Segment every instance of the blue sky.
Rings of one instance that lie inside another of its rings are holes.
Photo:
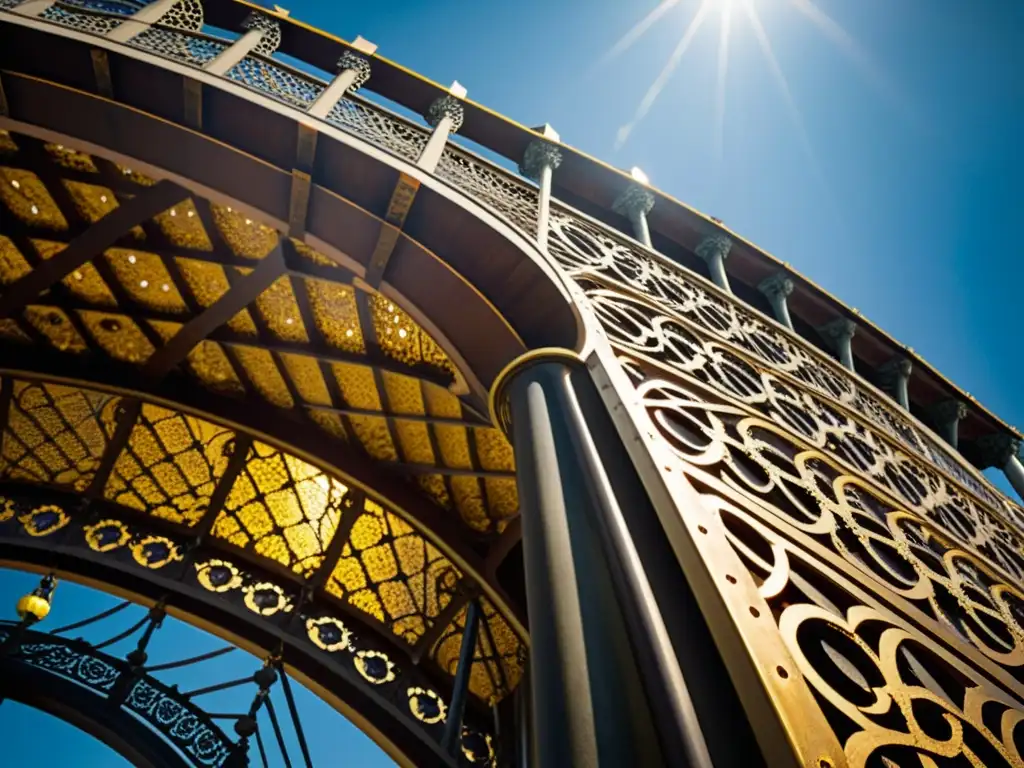
[[[655,185],[725,223],[822,285],[906,343],[1010,423],[1024,426],[1020,297],[1024,274],[1016,225],[1024,208],[1024,156],[1018,145],[1024,132],[1024,4],[1017,0],[815,0],[816,5],[857,43],[853,56],[787,0],[752,0],[789,88],[787,99],[746,15],[735,11],[731,31],[721,151],[717,152],[716,83],[721,9],[713,9],[652,109],[617,150],[616,133],[631,117],[695,13],[700,0],[681,0],[632,48],[609,62],[601,59],[625,33],[657,4],[652,0],[521,0],[501,3],[472,0],[402,0],[359,2],[285,2],[295,17],[352,40],[358,33],[380,45],[380,53],[445,84],[456,79],[468,88],[470,97],[527,125],[551,123],[567,142],[620,167],[640,166]],[[39,754],[37,738],[4,740],[17,751],[12,766],[61,765],[57,752],[80,767],[116,765],[108,752],[65,726]],[[310,715],[324,736],[317,749],[345,751],[348,765],[374,765],[375,748],[353,730],[337,731],[333,715],[309,698]],[[56,725],[8,703],[0,707],[0,733],[33,732]],[[79,590],[69,611],[80,617],[107,600]],[[28,579],[0,573],[0,595],[18,595]],[[206,649],[214,642],[181,628],[180,643]],[[71,589],[59,597],[64,612]]]

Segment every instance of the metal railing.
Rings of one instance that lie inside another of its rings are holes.
[[[1012,518],[1016,525],[1024,526],[1024,510],[992,486],[989,481],[909,414],[893,405],[888,397],[795,334],[785,330],[687,270],[574,209],[560,203],[553,206],[550,228],[550,252],[572,276],[581,270],[601,273],[644,293],[698,321],[708,330],[750,353],[774,369],[794,377],[815,392],[834,399],[943,472],[985,504]],[[533,184],[449,142],[434,173],[437,177],[488,209],[532,240],[536,236],[540,193]],[[429,139],[431,130],[350,93],[336,103],[325,119],[329,124],[405,160],[415,162]],[[228,72],[226,78],[298,110],[307,112],[329,83],[265,55],[249,54]],[[196,31],[159,23],[130,40],[129,46],[201,69],[233,42]],[[83,32],[104,36],[124,21],[127,15],[110,11],[115,4],[98,0],[62,1],[49,7],[39,18]],[[0,0],[0,10],[13,8],[14,0]]]

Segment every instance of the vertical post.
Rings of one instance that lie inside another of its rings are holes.
[[[613,427],[588,370],[572,352],[554,351],[524,356],[498,377],[493,400],[513,443],[517,469],[527,603],[531,630],[530,705],[531,766],[597,765],[710,766],[710,762],[661,613],[619,501],[643,489],[613,483],[600,445]]]
[[[337,103],[349,93],[357,91],[371,76],[371,66],[368,57],[375,53],[377,45],[359,36],[352,44],[353,50],[346,50],[338,60],[337,65],[338,74],[309,108],[309,114],[317,118],[325,119]]]
[[[878,368],[877,372],[880,383],[892,393],[899,404],[906,410],[910,409],[908,384],[912,370],[912,360],[902,356],[896,356]]]
[[[788,307],[788,298],[794,290],[794,283],[786,274],[780,272],[762,281],[758,286],[759,291],[767,297],[771,305],[775,318],[779,323],[793,331],[793,326]]]
[[[833,320],[817,329],[822,336],[833,348],[838,354],[840,360],[844,367],[851,371],[855,371],[852,349],[852,339],[856,331],[856,324],[849,319],[840,317]]]
[[[263,13],[253,12],[243,21],[243,26],[247,31],[242,36],[203,67],[205,71],[218,75],[224,75],[249,54],[254,53],[269,55],[275,51],[280,43],[281,37],[280,25],[277,19]]]
[[[461,100],[468,92],[456,81],[449,87],[449,93],[436,99],[430,106],[425,117],[434,130],[417,161],[419,167],[432,173],[440,160],[449,136],[459,130],[464,118],[464,109]]]
[[[559,142],[559,136],[548,124],[539,129],[545,138],[532,140],[525,151],[519,169],[523,175],[537,182],[539,186],[539,200],[537,224],[537,244],[542,251],[546,251],[548,238],[551,192],[553,171],[559,167],[562,159],[560,150],[550,142]]]
[[[720,288],[731,293],[731,289],[725,269],[725,261],[731,249],[732,241],[724,235],[715,234],[707,237],[696,248],[696,255],[707,263],[711,280]]]
[[[125,43],[131,40],[146,30],[153,24],[159,23],[177,4],[190,2],[187,0],[156,0],[139,9],[127,20],[107,33],[106,37],[116,42]],[[198,15],[196,30],[201,29],[202,23],[202,7],[200,3],[194,0]]]
[[[635,239],[647,247],[652,248],[652,243],[647,218],[655,203],[654,195],[647,187],[648,181],[647,176],[638,168],[633,168],[630,173],[634,180],[613,203],[613,211],[627,217],[632,225]]]
[[[948,399],[934,404],[928,408],[933,422],[941,437],[954,448],[958,448],[958,429],[959,421],[967,416],[968,412],[967,406],[963,402],[953,399]]]
[[[480,615],[479,601],[473,599],[468,605],[451,700],[441,744],[443,751],[457,758],[461,737],[462,725],[474,654],[476,649]]]
[[[978,468],[983,470],[992,467],[1000,468],[1020,498],[1024,503],[1024,466],[1020,459],[1021,442],[1019,438],[1008,433],[997,433],[982,436],[975,441],[970,451],[971,457]]]

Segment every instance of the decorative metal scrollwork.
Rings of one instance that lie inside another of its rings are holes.
[[[328,122],[360,138],[385,149],[404,159],[414,161],[419,157],[429,138],[427,131],[353,97],[347,97],[340,100],[331,110],[327,118]]]
[[[188,65],[201,68],[228,47],[227,41],[220,41],[210,37],[187,33],[181,30],[153,26],[130,40],[130,45]]]
[[[664,259],[642,249],[608,229],[588,221],[560,207],[552,207],[549,251],[574,279],[613,286],[621,294],[642,296],[657,303],[663,311],[688,321],[779,372],[791,376],[829,400],[834,400],[866,419],[930,463],[938,465],[955,480],[980,499],[997,509],[1008,503],[973,470],[945,450],[931,436],[864,383],[795,336],[759,317],[757,313]]]
[[[309,108],[326,87],[324,83],[274,64],[267,60],[256,56],[246,56],[226,74],[230,78],[236,80],[259,92],[267,94],[279,100],[304,110]]]
[[[481,202],[496,212],[503,218],[533,238],[536,233],[539,203],[537,190],[520,182],[513,177],[488,166],[459,150],[449,147],[444,151],[435,171],[437,176],[449,182],[458,190]]]

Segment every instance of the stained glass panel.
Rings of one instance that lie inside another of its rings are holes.
[[[235,432],[200,419],[153,405],[145,404],[132,430],[127,444],[117,458],[103,494],[111,501],[178,523],[195,525],[206,510],[217,482],[224,473],[235,443]]]
[[[305,576],[311,575],[320,565],[346,506],[347,487],[314,466],[261,442],[256,441],[241,475],[236,479],[213,528],[213,535],[276,561]]]
[[[113,430],[119,398],[101,393],[58,385],[7,380],[5,384],[13,387],[11,404],[0,450],[0,474],[3,478],[58,486],[82,492],[88,487],[96,471]]]

